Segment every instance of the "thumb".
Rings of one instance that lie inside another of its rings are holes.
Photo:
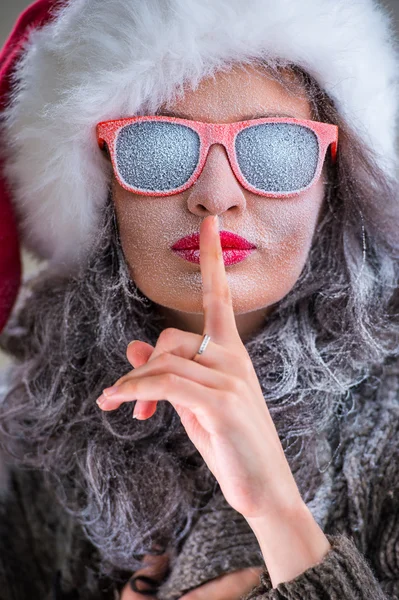
[[[149,344],[145,342],[138,340],[134,340],[128,345],[126,353],[127,358],[132,366],[137,367],[141,366],[147,363],[154,350],[154,348]]]

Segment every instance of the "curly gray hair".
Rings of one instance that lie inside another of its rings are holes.
[[[74,277],[59,276],[48,269],[25,285],[26,298],[1,338],[1,347],[14,358],[7,395],[0,402],[0,445],[11,463],[42,469],[65,509],[76,517],[102,556],[104,573],[120,568],[135,572],[142,556],[153,551],[153,544],[178,546],[191,527],[197,509],[206,504],[218,484],[189,438],[170,402],[160,402],[154,416],[146,421],[131,420],[132,404],[127,402],[114,412],[101,412],[94,401],[103,390],[131,368],[124,353],[130,340],[139,339],[155,345],[164,324],[155,304],[142,294],[130,278],[119,239],[111,196],[104,210],[102,234],[93,247],[87,264]],[[381,369],[386,358],[398,352],[397,288],[399,243],[398,182],[387,178],[311,76],[293,65],[292,70],[311,101],[315,119],[339,125],[338,161],[333,167],[327,155],[329,176],[324,206],[305,267],[293,289],[274,308],[261,330],[245,342],[283,445],[294,466],[313,438],[326,430],[336,432],[339,447],[339,421],[354,410],[352,390],[370,381],[370,374]]]

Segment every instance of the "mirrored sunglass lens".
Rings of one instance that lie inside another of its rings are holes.
[[[119,132],[116,143],[116,160],[119,173],[122,179],[126,184],[142,191],[163,192],[175,189],[183,185],[192,175],[198,163],[200,150],[200,140],[198,134],[192,129],[181,124],[158,121],[144,121],[125,126]]]
[[[244,178],[253,186],[265,192],[292,192],[301,190],[310,184],[315,174],[317,168],[319,152],[318,139],[314,132],[306,127],[292,123],[266,123],[245,128],[237,135],[235,144],[237,159]]]

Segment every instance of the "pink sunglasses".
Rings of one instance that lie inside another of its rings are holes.
[[[338,126],[318,121],[276,117],[256,119],[224,124],[207,123],[172,117],[156,116],[140,116],[102,122],[97,125],[97,141],[102,150],[107,146],[116,178],[120,185],[128,191],[147,196],[166,196],[183,192],[194,184],[203,169],[210,146],[215,143],[222,144],[226,150],[231,167],[237,179],[244,188],[259,195],[280,198],[295,196],[308,189],[319,180],[327,150],[331,144],[331,158],[335,164],[338,144]]]

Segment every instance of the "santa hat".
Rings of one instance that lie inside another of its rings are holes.
[[[3,154],[0,202],[3,207],[0,235],[8,236],[2,245],[0,261],[4,261],[4,244],[11,255],[10,269],[15,269],[6,303],[10,304],[16,289],[18,261],[10,200],[17,216],[22,241],[28,249],[67,271],[73,271],[86,255],[98,229],[100,210],[108,196],[111,167],[97,146],[95,127],[99,121],[155,111],[187,83],[195,86],[202,78],[235,61],[276,58],[298,65],[312,75],[333,100],[341,114],[353,127],[364,144],[372,149],[378,162],[387,174],[395,175],[397,164],[396,142],[398,111],[398,52],[392,19],[382,6],[370,0],[222,0],[38,0],[23,13],[0,56],[1,109],[3,122],[0,139]]]

